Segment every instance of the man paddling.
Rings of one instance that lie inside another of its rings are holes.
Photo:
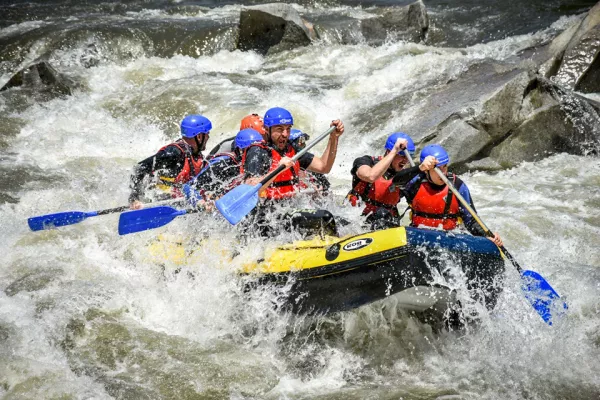
[[[406,169],[404,167],[410,163],[403,150],[408,150],[409,154],[413,155],[415,151],[415,146],[411,137],[404,132],[395,132],[388,137],[385,144],[385,152],[383,156],[376,157],[367,155],[355,159],[351,170],[352,180],[352,188],[346,197],[352,206],[364,206],[362,215],[366,217],[366,222],[370,224],[373,230],[396,226],[400,224],[397,206],[403,196],[401,190],[404,185],[433,161],[432,157],[426,159],[422,165]]]
[[[249,147],[244,156],[241,172],[247,176],[246,183],[253,185],[258,184],[263,177],[280,165],[284,165],[287,169],[265,184],[260,196],[273,201],[277,201],[294,196],[298,189],[298,177],[300,169],[304,169],[314,172],[326,174],[330,172],[336,157],[339,137],[344,133],[344,124],[339,120],[333,120],[330,126],[336,126],[335,131],[331,134],[326,148],[319,158],[311,153],[306,153],[297,162],[292,162],[292,158],[296,153],[289,141],[290,132],[294,122],[292,114],[288,110],[277,107],[267,111],[264,117],[264,125],[266,132],[266,143],[255,144]]]
[[[180,128],[182,137],[178,140],[161,148],[156,154],[138,163],[131,178],[129,202],[131,209],[139,209],[143,207],[141,199],[144,195],[147,176],[151,179],[150,186],[158,189],[162,192],[158,197],[180,197],[179,187],[194,178],[204,167],[206,163],[201,152],[205,149],[213,125],[209,119],[201,115],[188,115],[181,121]]]
[[[292,114],[287,109],[277,107],[268,110],[263,118],[266,135],[266,142],[254,144],[248,148],[244,154],[241,170],[245,177],[245,183],[253,186],[258,185],[268,173],[283,165],[286,169],[265,183],[259,194],[264,200],[263,205],[253,210],[251,221],[246,222],[247,226],[253,224],[258,227],[259,233],[264,236],[269,236],[275,233],[274,228],[286,227],[291,219],[291,225],[297,227],[305,227],[310,231],[315,227],[320,227],[322,232],[329,234],[336,234],[335,222],[331,214],[324,210],[308,210],[292,213],[291,218],[287,215],[283,216],[273,209],[274,205],[295,196],[298,192],[299,186],[299,174],[301,169],[319,173],[329,173],[335,160],[339,138],[344,132],[344,124],[339,120],[333,120],[330,126],[335,127],[329,138],[327,146],[323,154],[319,157],[307,152],[296,161],[291,160],[297,152],[290,143],[289,138],[294,121]]]
[[[449,156],[446,150],[438,144],[432,144],[424,147],[420,155],[420,159],[423,166],[422,172],[411,180],[405,187],[404,192],[411,209],[411,225],[417,227],[422,226],[440,228],[447,230],[454,230],[461,222],[470,233],[476,236],[485,236],[485,232],[465,207],[461,204],[434,170],[436,166],[457,189],[462,196],[471,207],[475,211],[468,187],[458,176],[448,172]],[[494,233],[494,237],[488,238],[501,248],[503,244],[499,235]],[[434,157],[434,163],[423,163],[427,157]]]

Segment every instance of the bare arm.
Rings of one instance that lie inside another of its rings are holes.
[[[344,133],[344,126],[341,120],[334,120],[330,126],[336,126],[336,130],[331,135],[328,141],[327,146],[321,157],[314,157],[307,169],[314,172],[325,174],[330,172],[336,157],[339,137]]]
[[[394,145],[393,149],[384,157],[376,164],[372,167],[366,165],[362,165],[356,172],[357,177],[361,180],[368,183],[372,183],[384,175],[385,172],[387,171],[395,157],[402,148],[406,148],[408,142],[404,139],[398,139]]]

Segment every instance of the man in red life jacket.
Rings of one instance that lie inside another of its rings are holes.
[[[417,227],[421,226],[439,228],[446,230],[455,229],[461,221],[468,231],[475,236],[482,236],[486,234],[469,212],[461,205],[456,197],[434,170],[435,166],[440,169],[468,203],[475,210],[467,185],[457,176],[448,172],[449,155],[443,147],[437,144],[432,144],[424,147],[420,155],[421,163],[428,157],[434,157],[436,162],[425,165],[424,170],[405,185],[404,193],[411,208],[411,225]],[[502,246],[502,239],[496,234],[491,240],[498,246]]]
[[[243,157],[241,172],[247,176],[247,183],[253,185],[258,184],[264,176],[281,165],[285,165],[287,169],[275,177],[265,185],[261,193],[262,197],[275,201],[292,197],[297,190],[299,172],[300,168],[319,173],[329,173],[334,163],[337,151],[338,140],[344,131],[344,125],[339,119],[330,123],[337,128],[330,136],[327,146],[320,158],[310,153],[306,153],[296,162],[290,161],[296,153],[289,141],[293,120],[292,113],[282,108],[276,107],[267,111],[264,118],[264,124],[267,138],[265,143],[254,144],[248,148]]]
[[[248,148],[244,154],[240,171],[245,176],[247,184],[256,185],[271,171],[282,165],[286,166],[285,170],[265,184],[259,195],[266,200],[262,207],[256,207],[251,216],[252,222],[247,223],[259,227],[260,235],[269,236],[278,228],[283,227],[287,229],[291,225],[297,227],[301,225],[305,226],[307,231],[313,231],[316,226],[324,228],[320,231],[330,234],[336,234],[335,222],[330,213],[324,210],[306,211],[292,213],[288,222],[286,215],[282,218],[287,221],[281,222],[281,216],[269,217],[274,204],[293,197],[298,191],[299,175],[301,168],[318,173],[329,173],[335,160],[339,137],[344,133],[344,124],[339,120],[334,120],[330,125],[336,127],[335,131],[331,134],[325,150],[320,158],[310,153],[306,153],[298,160],[294,162],[290,160],[295,156],[296,151],[289,141],[292,126],[294,122],[292,114],[288,110],[278,107],[267,110],[264,117],[264,125],[266,132],[266,142],[254,144]],[[275,221],[275,227],[269,225]]]
[[[402,197],[401,187],[420,172],[419,166],[404,169],[409,162],[404,153],[405,148],[413,156],[416,147],[409,135],[399,132],[390,135],[386,141],[384,156],[376,157],[367,155],[355,159],[351,170],[352,178],[352,190],[348,193],[347,198],[353,206],[364,206],[362,215],[367,217],[366,222],[371,224],[373,229],[380,229],[399,225],[397,205]],[[432,162],[429,158],[426,162]]]
[[[131,178],[131,192],[129,199],[131,209],[138,209],[142,208],[141,198],[143,197],[145,189],[145,178],[150,177],[154,180],[153,185],[170,196],[179,197],[179,187],[193,179],[204,167],[206,163],[201,153],[206,147],[212,125],[209,119],[200,115],[188,115],[182,121],[180,127],[182,137],[175,142],[163,147],[154,155],[138,163]]]

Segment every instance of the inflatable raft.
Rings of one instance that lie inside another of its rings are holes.
[[[294,312],[325,313],[351,309],[394,295],[402,308],[417,312],[432,310],[443,312],[456,303],[455,294],[448,283],[456,278],[456,271],[463,277],[473,298],[484,303],[489,310],[493,309],[502,287],[501,282],[504,271],[504,259],[498,248],[487,238],[436,230],[399,227],[342,238],[330,238],[298,242],[276,248],[255,263],[245,265],[242,273],[253,278],[251,285],[290,285],[287,304]]]
[[[298,313],[326,313],[347,310],[394,295],[400,307],[418,313],[433,310],[437,316],[457,304],[453,287],[458,272],[475,300],[483,302],[489,310],[493,309],[502,289],[501,280],[504,274],[504,259],[498,248],[487,238],[437,230],[398,227],[346,237],[328,237],[296,242],[267,249],[261,259],[251,260],[242,255],[234,256],[228,251],[220,251],[224,265],[241,265],[240,274],[247,290],[266,285],[286,286],[285,292],[287,308]],[[178,269],[187,263],[194,263],[202,260],[201,248],[208,246],[213,255],[220,245],[210,241],[198,244],[191,250],[180,243],[162,239],[151,245],[149,250],[154,260],[163,260],[163,265],[168,263]]]

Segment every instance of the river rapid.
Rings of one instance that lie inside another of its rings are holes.
[[[508,263],[505,288],[493,313],[479,311],[480,323],[458,332],[436,332],[398,308],[393,297],[351,311],[318,317],[295,316],[274,310],[279,294],[266,290],[244,295],[234,272],[243,262],[259,258],[268,243],[239,244],[239,234],[217,215],[179,217],[165,228],[119,237],[116,215],[97,217],[57,230],[30,232],[26,223],[27,217],[68,210],[97,210],[126,204],[131,166],[177,137],[179,119],[187,113],[201,113],[214,121],[209,146],[236,132],[241,117],[279,105],[292,110],[298,127],[316,136],[338,117],[347,123],[331,178],[337,198],[326,205],[331,211],[352,219],[357,213],[339,205],[339,197],[349,190],[351,161],[363,154],[380,154],[384,138],[410,118],[411,110],[384,120],[360,113],[399,94],[450,81],[481,60],[505,60],[525,48],[545,42],[564,29],[594,2],[536,1],[519,4],[491,1],[425,2],[430,16],[432,41],[428,45],[390,40],[379,46],[341,44],[331,35],[309,46],[268,56],[228,49],[227,28],[239,13],[242,3],[208,1],[30,2],[11,0],[0,6],[0,83],[43,53],[59,71],[84,83],[73,95],[44,100],[17,90],[0,96],[0,225],[2,230],[0,272],[0,397],[7,399],[447,399],[600,399],[600,158],[559,154],[495,173],[470,171],[460,176],[469,186],[481,218],[497,233],[522,266],[541,273],[568,302],[568,314],[549,328],[522,297],[518,272]],[[323,1],[294,4],[300,13],[329,19],[342,15],[356,16],[394,2]],[[150,252],[149,246],[160,236],[204,243],[178,274],[176,263]],[[177,31],[193,25],[214,27],[214,40],[177,42]],[[230,264],[226,253],[235,246],[242,254]],[[357,113],[367,120],[355,121]]]

